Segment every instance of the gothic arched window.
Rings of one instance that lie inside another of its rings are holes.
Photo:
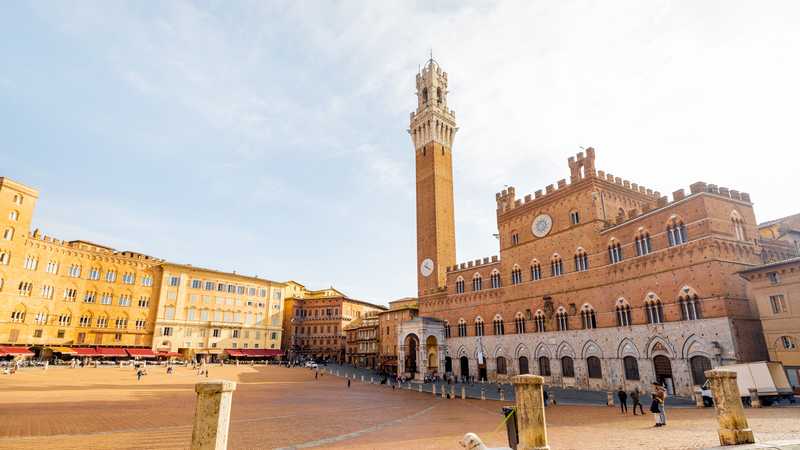
[[[568,320],[568,316],[566,311],[563,307],[559,307],[559,308],[556,314],[556,319],[557,323],[558,331],[566,331],[569,329]]]
[[[645,302],[645,306],[648,323],[653,324],[658,324],[663,323],[664,319],[662,303],[658,297],[651,293],[648,297]]]
[[[619,298],[616,303],[617,326],[631,326],[632,324],[631,309],[629,303],[623,298]]]
[[[513,284],[518,284],[522,283],[522,272],[519,266],[515,264],[511,272],[512,285]]]
[[[535,327],[535,331],[538,332],[544,332],[546,331],[545,324],[545,318],[544,314],[541,310],[537,310],[537,311],[534,317]]]
[[[593,329],[597,328],[597,324],[596,315],[595,311],[592,306],[588,304],[584,304],[581,310],[581,314],[582,326],[583,329]]]
[[[561,258],[558,254],[554,254],[551,260],[551,275],[554,277],[563,275],[563,262]]]
[[[541,268],[540,264],[537,260],[533,260],[531,263],[531,280],[533,281],[537,281],[541,279]]]
[[[500,272],[496,269],[492,271],[490,278],[491,283],[491,287],[494,289],[500,288],[501,287],[501,283]]]
[[[504,323],[502,318],[499,314],[494,317],[493,322],[493,330],[495,335],[504,335]]]
[[[479,315],[475,320],[475,336],[484,336],[484,324],[483,320]]]
[[[466,321],[462,318],[460,318],[458,324],[458,335],[459,337],[463,337],[467,336],[467,328]]]
[[[482,289],[482,277],[479,273],[475,273],[473,276],[472,283],[472,287],[473,291],[481,291]]]
[[[613,264],[617,263],[623,260],[622,248],[619,242],[615,239],[611,239],[609,243],[608,249],[609,255],[609,263]]]
[[[515,325],[516,333],[519,334],[523,334],[526,332],[525,325],[525,320],[521,312],[518,312],[515,317]]]
[[[575,253],[574,258],[575,271],[578,272],[587,271],[589,267],[588,255],[582,248],[578,248]]]
[[[676,218],[672,218],[670,222],[667,226],[667,233],[668,243],[670,247],[683,244],[687,242],[687,235],[686,228],[682,220]]]
[[[464,292],[464,281],[463,277],[459,276],[456,281],[455,285],[456,291],[456,293],[460,293],[459,294]]]
[[[638,234],[635,238],[636,255],[641,256],[649,254],[651,251],[651,243],[650,236],[648,232],[644,230],[640,230]]]

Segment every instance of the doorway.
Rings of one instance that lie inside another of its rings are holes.
[[[674,389],[673,378],[670,361],[666,356],[658,355],[653,358],[654,370],[657,382],[666,387],[667,391],[670,395],[674,395]]]

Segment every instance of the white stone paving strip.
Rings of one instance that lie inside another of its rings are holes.
[[[356,438],[403,422],[420,416],[429,412],[438,405],[434,404],[414,414],[396,419],[353,432],[331,437],[306,442],[287,447],[277,448],[274,450],[293,450],[305,448],[310,448]]]

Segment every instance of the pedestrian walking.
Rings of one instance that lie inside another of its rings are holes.
[[[660,418],[661,426],[666,426],[665,403],[667,396],[667,392],[665,387],[659,386],[658,390],[659,404],[659,414]]]
[[[632,392],[631,390],[630,396],[632,401],[633,415],[637,415],[636,412],[637,405],[638,407],[641,415],[644,415],[642,406],[640,402],[640,394],[637,386]]]
[[[347,388],[350,388],[351,384],[351,381],[348,377],[347,379]]]
[[[665,394],[662,393],[662,388],[660,384],[653,382],[653,389],[651,394],[652,400],[650,410],[654,417],[655,423],[654,427],[658,427],[665,426],[665,415],[663,405],[665,398]]]
[[[627,409],[627,393],[622,389],[624,388],[620,387],[617,393],[618,398],[620,403],[621,413],[623,414],[627,414],[628,410]]]
[[[543,402],[545,407],[549,406],[548,405],[549,397],[548,391],[544,389],[543,390]]]

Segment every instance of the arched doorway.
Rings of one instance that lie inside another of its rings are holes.
[[[695,385],[703,385],[707,379],[705,375],[705,371],[711,370],[711,361],[707,357],[701,356],[692,356],[690,360],[691,369],[693,381]]]
[[[460,373],[462,377],[467,378],[470,376],[469,371],[469,361],[467,356],[461,356],[460,359]]]
[[[417,336],[413,334],[409,334],[405,339],[404,345],[406,350],[405,352],[404,371],[413,377],[418,371],[417,357],[419,349],[419,342]]]
[[[673,378],[670,361],[666,356],[658,355],[653,358],[654,369],[656,381],[666,387],[669,394],[674,394],[674,389]]]
[[[524,356],[520,356],[519,359],[519,374],[521,375],[525,374],[529,374],[529,365],[528,358]]]
[[[439,368],[438,351],[437,339],[433,336],[429,336],[426,340],[427,362],[427,369],[429,373],[438,373]]]
[[[445,372],[447,373],[451,373],[453,372],[452,365],[452,358],[448,356],[446,356],[445,359]]]

